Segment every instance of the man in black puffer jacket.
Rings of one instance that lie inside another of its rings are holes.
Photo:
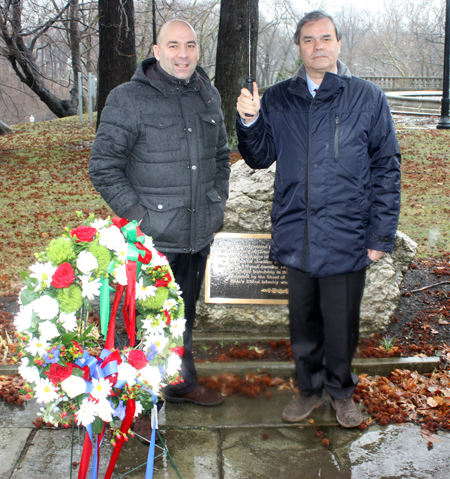
[[[303,64],[293,78],[275,85],[267,90],[260,104],[255,83],[253,95],[243,89],[237,103],[239,149],[248,165],[253,168],[266,168],[277,161],[272,212],[272,259],[287,267],[288,275],[291,342],[298,375],[300,394],[283,410],[283,419],[294,422],[304,419],[325,401],[323,388],[329,393],[339,423],[345,427],[357,427],[364,419],[351,398],[359,378],[349,370],[358,341],[360,305],[363,294],[366,267],[393,249],[400,205],[400,155],[394,127],[385,95],[377,86],[353,76],[338,59],[341,35],[333,19],[323,11],[308,13],[299,23],[294,37]]]
[[[141,221],[140,228],[146,234],[152,237],[156,248],[167,256],[185,302],[186,329],[184,335],[184,354],[182,360],[182,384],[165,388],[166,401],[191,403],[213,407],[223,402],[222,394],[199,387],[192,352],[192,332],[195,315],[195,305],[204,276],[206,262],[214,232],[222,225],[228,192],[229,166],[229,150],[219,94],[203,70],[197,66],[199,51],[196,34],[190,25],[181,20],[172,20],[161,27],[154,50],[155,57],[143,61],[131,81],[111,91],[101,115],[101,121],[93,147],[89,170],[92,183],[116,214],[129,220]]]

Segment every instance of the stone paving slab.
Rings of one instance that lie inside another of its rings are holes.
[[[68,479],[71,473],[74,479],[78,477],[78,467],[71,467],[71,455],[72,433],[72,429],[64,430],[41,429],[37,431],[21,463],[14,472],[11,479],[49,478],[54,479]],[[112,450],[113,449],[107,441],[102,445],[101,451],[99,471],[99,477],[105,474],[109,461]],[[73,441],[74,446],[73,453],[72,462],[79,462],[81,455],[80,443],[76,429]]]
[[[177,470],[183,479],[220,479],[218,462],[219,452],[219,431],[193,430],[171,430],[169,431],[161,431],[161,436],[169,451]],[[147,447],[135,440],[130,441],[124,447],[115,470],[115,479],[128,472],[133,468],[146,463],[148,451]],[[179,477],[168,456],[157,447],[156,454],[161,456],[155,460],[154,479],[175,479]],[[145,472],[145,466],[124,476],[128,479],[143,479]]]
[[[0,427],[4,427],[19,428],[23,427],[30,428],[34,428],[33,421],[35,420],[37,413],[43,405],[42,404],[38,405],[33,399],[25,402],[22,406],[14,405],[9,404],[3,401],[0,401]]]
[[[18,429],[8,428],[1,428],[0,431],[0,479],[9,479],[20,456],[28,438],[31,432],[31,429],[22,428]]]
[[[196,427],[209,428],[258,427],[262,425],[270,427],[287,427],[291,425],[284,422],[281,415],[283,408],[295,397],[291,390],[270,390],[272,396],[268,399],[263,392],[257,398],[250,398],[234,395],[227,397],[223,405],[218,407],[203,407],[190,404],[175,404],[165,403],[164,407],[160,414],[160,423],[163,427],[188,428]],[[328,399],[326,404],[319,409],[314,410],[309,418],[323,425],[338,425],[335,416]],[[310,425],[309,421],[305,420],[295,425]]]

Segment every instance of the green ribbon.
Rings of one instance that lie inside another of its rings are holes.
[[[100,291],[100,314],[101,332],[105,338],[106,337],[108,329],[110,313],[110,301],[109,292],[113,289],[109,287],[109,281],[108,277],[101,277],[100,280],[101,284]]]

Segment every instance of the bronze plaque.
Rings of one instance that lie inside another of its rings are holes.
[[[286,269],[273,263],[269,258],[270,240],[270,234],[255,234],[217,233],[214,238],[207,264],[205,280],[205,303],[241,304],[288,304],[288,290]]]

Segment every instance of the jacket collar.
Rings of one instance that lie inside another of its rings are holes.
[[[188,90],[194,91],[199,91],[203,99],[208,107],[212,106],[214,102],[213,92],[210,80],[203,68],[197,66],[195,71],[189,82],[177,79],[168,74],[157,67],[158,63],[155,57],[150,57],[141,62],[131,80],[149,85],[167,97],[170,91],[175,88],[182,86]]]
[[[339,59],[337,62],[338,70],[337,74],[326,72],[316,96],[317,99],[326,100],[333,96],[339,91],[344,88],[351,79],[352,76],[348,68]],[[306,70],[303,64],[291,79],[291,83],[289,87],[290,92],[312,100],[312,97],[308,89],[306,79]]]

